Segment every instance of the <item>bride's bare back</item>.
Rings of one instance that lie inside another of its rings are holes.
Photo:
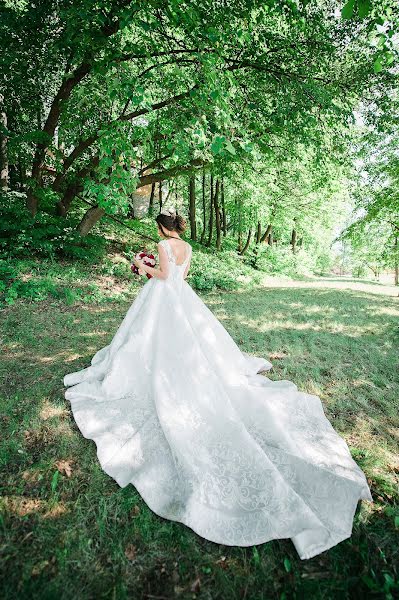
[[[176,238],[170,237],[171,238],[166,238],[171,248],[175,258],[175,264],[179,265],[183,264],[187,256],[188,249],[188,245],[185,241],[180,238]]]

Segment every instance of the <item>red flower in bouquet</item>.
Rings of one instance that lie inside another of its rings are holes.
[[[145,265],[149,266],[154,267],[156,263],[154,255],[146,252],[147,251],[143,251],[135,255],[136,260],[141,260]],[[132,265],[131,263],[131,268],[132,272],[138,275],[139,274],[139,270],[137,266],[133,263]],[[152,274],[146,273],[147,278],[152,278]]]

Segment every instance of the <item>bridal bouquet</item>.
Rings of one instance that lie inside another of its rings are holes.
[[[154,255],[146,252],[147,251],[143,251],[135,255],[136,260],[142,260],[144,264],[149,266],[154,267],[156,263]],[[133,263],[132,265],[131,263],[131,268],[132,272],[138,275],[139,274],[144,274],[144,271],[142,271]],[[151,278],[153,276],[148,273],[146,273],[147,278]]]

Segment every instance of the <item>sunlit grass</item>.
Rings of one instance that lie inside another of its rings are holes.
[[[377,284],[331,278],[302,281],[267,279],[268,286],[233,292],[211,292],[200,294],[243,350],[268,359],[275,365],[268,377],[294,381],[299,389],[320,395],[327,417],[349,445],[351,453],[368,477],[375,503],[360,503],[355,518],[352,537],[316,558],[301,562],[290,540],[277,540],[251,548],[228,547],[205,541],[184,525],[160,518],[151,511],[131,485],[122,489],[102,471],[97,461],[94,442],[82,438],[64,398],[62,380],[65,374],[88,365],[93,353],[111,340],[133,299],[104,304],[74,305],[48,300],[38,303],[20,301],[3,311],[2,358],[0,369],[2,400],[0,462],[2,469],[1,525],[2,529],[2,597],[7,598],[97,598],[234,598],[260,599],[374,597],[388,598],[398,584],[399,482],[398,306],[395,289]]]

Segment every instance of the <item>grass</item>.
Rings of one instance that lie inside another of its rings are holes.
[[[203,539],[185,526],[159,517],[148,508],[132,485],[122,489],[102,471],[97,460],[94,442],[81,437],[63,394],[63,375],[88,365],[93,353],[111,340],[138,289],[132,286],[132,296],[95,303],[48,297],[39,302],[18,299],[2,311],[3,323],[1,372],[2,436],[0,459],[2,470],[1,529],[1,586],[3,599],[159,599],[267,599],[394,598],[399,589],[399,562],[398,537],[399,427],[397,362],[398,324],[397,289],[368,282],[330,277],[301,281],[268,279],[264,285],[232,292],[214,291],[199,293],[243,350],[269,358],[274,366],[270,378],[294,380],[299,389],[320,395],[328,419],[349,444],[351,453],[368,477],[375,504],[359,502],[351,538],[307,562],[300,560],[289,538],[247,548],[222,546]]]

